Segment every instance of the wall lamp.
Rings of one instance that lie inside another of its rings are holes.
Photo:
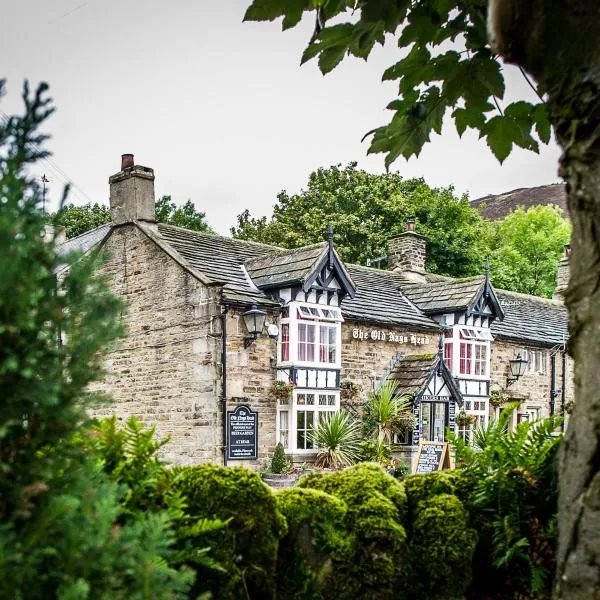
[[[257,308],[256,304],[252,304],[251,309],[241,314],[242,316],[249,335],[244,338],[244,348],[248,348],[260,335],[264,327],[267,315],[267,313]]]
[[[517,381],[524,375],[526,368],[528,364],[528,360],[521,357],[520,352],[515,359],[509,361],[510,371],[513,377],[507,377],[506,383],[506,387],[509,387],[513,383]]]

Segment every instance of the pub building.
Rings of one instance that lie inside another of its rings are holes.
[[[107,377],[95,387],[110,394],[115,404],[96,411],[98,417],[116,413],[121,420],[134,415],[172,439],[163,449],[164,458],[178,464],[209,462],[260,468],[280,441],[296,463],[310,463],[316,453],[308,432],[323,416],[344,408],[359,416],[366,395],[391,379],[397,384],[398,393],[410,397],[417,423],[412,433],[397,440],[397,454],[413,466],[419,441],[444,441],[448,428],[468,438],[476,423],[484,425],[512,401],[520,402],[513,422],[564,413],[572,398],[572,365],[564,350],[568,317],[560,298],[568,279],[568,257],[559,266],[557,299],[552,300],[494,289],[487,270],[480,276],[457,280],[425,272],[426,241],[408,220],[406,231],[389,239],[387,270],[343,263],[337,254],[331,229],[322,243],[291,250],[160,224],[154,220],[154,172],[133,162],[133,155],[123,155],[121,170],[109,179],[112,222],[61,244],[60,251],[103,252],[104,258],[99,269],[129,308],[122,316],[128,335],[106,356]],[[471,421],[456,419],[459,414],[472,415]]]

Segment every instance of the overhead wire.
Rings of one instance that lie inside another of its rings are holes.
[[[69,185],[69,191],[81,204],[92,203],[91,199],[81,187],[62,169],[53,161],[48,156],[41,159],[54,173],[61,182],[65,185]],[[29,141],[28,146],[38,152],[42,150],[35,144]],[[1,110],[0,115],[7,123],[9,120],[9,116]]]

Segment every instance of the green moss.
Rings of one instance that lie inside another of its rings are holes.
[[[202,539],[203,545],[211,545],[211,555],[226,569],[224,573],[202,572],[203,583],[208,583],[214,597],[222,600],[254,598],[267,599],[275,597],[275,572],[279,540],[287,531],[285,520],[277,508],[274,495],[255,473],[241,467],[227,468],[210,465],[201,465],[175,469],[172,483],[173,490],[183,495],[187,505],[186,511],[194,520],[204,518],[217,518],[229,521],[226,528]]]
[[[293,488],[280,491],[276,494],[277,506],[288,522],[288,533],[280,542],[277,570],[277,597],[293,600],[310,600],[331,597],[334,576],[336,571],[334,565],[349,560],[354,543],[345,528],[346,504],[340,500],[319,490]]]
[[[410,590],[409,598],[421,598],[445,600],[463,597],[472,582],[472,562],[477,540],[477,532],[469,526],[469,516],[462,503],[455,495],[441,494],[422,500],[417,507],[415,520],[412,527],[413,532],[409,548],[410,564],[405,587]]]
[[[344,501],[348,507],[345,521],[346,529],[355,539],[349,560],[336,565],[332,596],[341,599],[368,598],[375,600],[392,599],[405,556],[406,536],[402,521],[406,511],[406,496],[403,485],[382,470],[380,466],[372,463],[363,463],[338,472],[327,474],[312,474],[299,480],[299,487],[317,489],[330,494]]]

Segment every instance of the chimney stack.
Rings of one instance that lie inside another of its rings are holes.
[[[139,221],[155,222],[154,172],[151,168],[135,165],[133,154],[123,154],[121,158],[121,170],[109,178],[110,194],[110,207],[113,223],[118,224]]]
[[[392,270],[402,275],[407,279],[417,282],[426,282],[425,273],[426,245],[426,240],[424,236],[420,235],[415,232],[415,219],[412,217],[407,220],[406,227],[406,231],[398,235],[388,238],[388,267]]]
[[[554,299],[559,300],[564,300],[564,295],[568,287],[570,275],[570,269],[569,264],[571,248],[570,244],[566,244],[564,247],[564,252],[557,269],[557,279],[556,288],[554,296]]]

